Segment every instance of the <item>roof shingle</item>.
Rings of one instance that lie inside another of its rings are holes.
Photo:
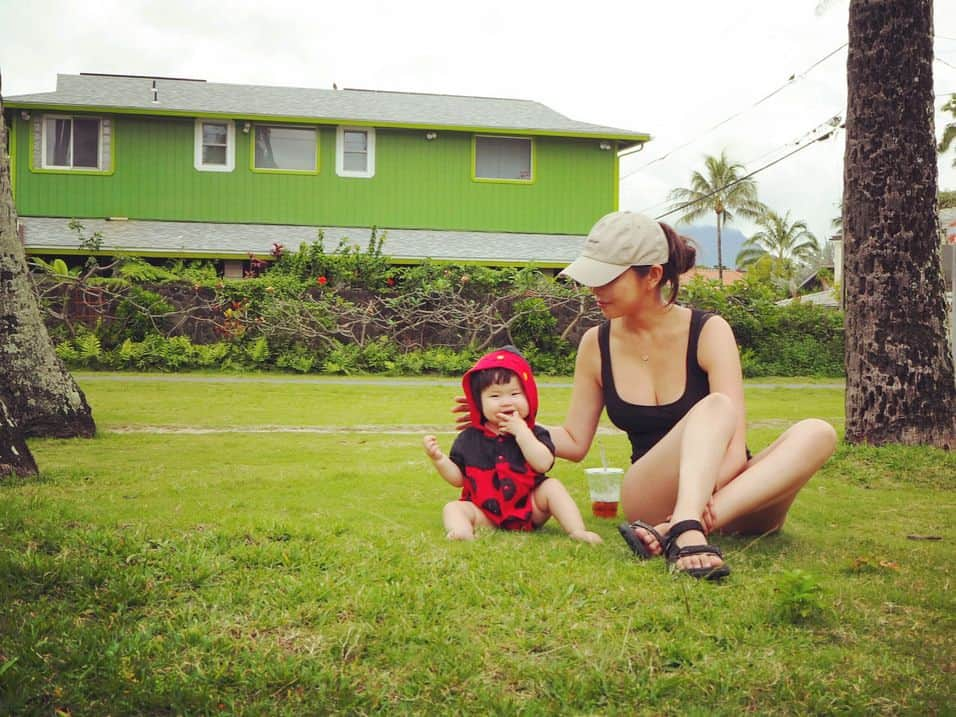
[[[650,140],[646,133],[574,121],[538,102],[528,100],[346,89],[335,90],[215,83],[196,80],[104,75],[62,75],[57,76],[57,89],[53,92],[30,94],[4,98],[9,107],[103,108],[107,110],[161,114],[210,114],[252,119],[261,118],[320,121],[324,123],[365,123],[380,126],[409,126],[439,128],[477,129],[617,139],[629,145]],[[153,82],[155,82],[157,102],[153,101]]]

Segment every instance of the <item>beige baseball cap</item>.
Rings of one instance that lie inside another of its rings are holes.
[[[665,233],[657,221],[644,215],[625,211],[616,211],[608,214],[598,220],[589,233],[580,256],[559,273],[589,287],[601,286],[610,282],[632,266],[666,264],[669,258],[669,248]]]

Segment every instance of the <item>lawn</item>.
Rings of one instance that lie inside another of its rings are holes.
[[[440,507],[456,493],[435,474],[421,450],[421,434],[436,430],[447,449],[453,437],[451,401],[458,391],[455,380],[321,380],[248,377],[79,374],[100,430],[95,440],[31,440],[42,476],[0,485],[0,713],[21,715],[234,714],[651,714],[951,714],[954,683],[953,516],[956,458],[933,449],[843,447],[801,494],[781,535],[759,539],[717,538],[735,572],[720,585],[669,576],[662,561],[637,562],[617,534],[615,520],[585,519],[606,541],[598,547],[575,543],[553,524],[534,534],[485,533],[472,544],[444,540]],[[843,428],[843,389],[827,384],[790,388],[763,381],[747,387],[751,448],[760,449],[794,419],[818,415]],[[541,423],[559,423],[571,391],[568,380],[541,381]],[[584,509],[588,507],[583,466],[599,464],[597,446],[581,465],[560,461],[553,471]],[[598,438],[611,463],[627,461],[626,439],[605,425]]]

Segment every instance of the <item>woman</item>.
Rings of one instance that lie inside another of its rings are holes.
[[[676,305],[680,275],[694,266],[695,249],[669,226],[623,210],[606,215],[591,229],[581,255],[561,273],[590,288],[608,322],[588,330],[580,340],[569,410],[563,426],[550,429],[558,457],[580,462],[589,450],[604,407],[613,423],[628,433],[632,446],[632,463],[622,482],[621,505],[630,524],[621,526],[622,535],[638,556],[646,558],[663,553],[673,569],[697,577],[718,578],[730,573],[718,548],[707,543],[707,532],[762,534],[779,530],[798,491],[832,454],[836,440],[834,428],[822,420],[808,419],[795,424],[757,455],[750,457],[745,441],[746,420],[739,352],[731,328],[723,318]]]

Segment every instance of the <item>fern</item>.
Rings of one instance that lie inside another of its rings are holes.
[[[264,336],[259,338],[247,348],[247,354],[250,360],[255,364],[262,364],[269,358],[270,354],[267,340]]]
[[[63,341],[55,346],[55,352],[58,357],[68,365],[75,365],[78,361],[78,354],[71,341]]]
[[[98,361],[102,353],[102,349],[100,340],[94,333],[88,333],[76,338],[75,342],[78,358],[87,366],[94,364]]]

